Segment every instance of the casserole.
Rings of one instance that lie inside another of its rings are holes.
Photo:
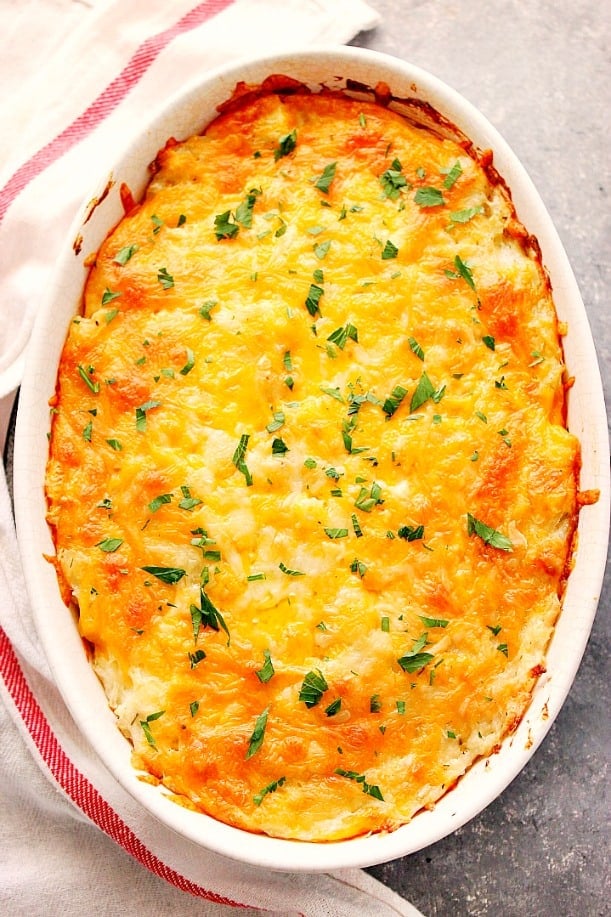
[[[303,54],[259,62],[217,75],[173,106],[171,117],[161,118],[115,169],[109,192],[83,228],[80,259],[96,248],[121,215],[120,181],[125,183],[138,200],[147,178],[141,166],[152,159],[169,136],[187,136],[210,118],[192,118],[197,99],[205,98],[211,108],[231,95],[235,82],[258,83],[271,73],[284,73],[311,84],[326,81],[339,88],[338,67],[350,78],[349,90],[358,98],[370,95],[366,87],[385,82],[398,99],[415,96],[442,112],[441,120],[427,106],[420,108],[437,128],[451,133],[453,123],[481,149],[493,148],[495,165],[510,185],[518,212],[530,232],[538,237],[556,294],[556,304],[561,321],[569,321],[565,355],[570,372],[576,379],[569,406],[569,426],[582,441],[583,473],[580,487],[583,492],[604,488],[597,463],[602,449],[599,424],[594,425],[595,437],[591,437],[591,417],[575,413],[581,379],[587,378],[595,391],[600,382],[575,358],[589,336],[570,271],[536,195],[502,141],[465,103],[425,74],[376,55],[349,50]],[[186,834],[217,849],[255,863],[283,868],[317,869],[377,862],[406,853],[447,833],[484,805],[523,764],[553,718],[578,663],[575,647],[575,619],[568,624],[571,666],[559,665],[560,677],[554,678],[554,650],[565,616],[561,616],[548,657],[547,673],[539,679],[529,714],[497,756],[478,763],[432,811],[422,812],[409,824],[391,833],[327,843],[321,850],[310,844],[288,844],[277,838],[252,838],[241,832],[236,843],[235,828],[210,821],[207,816],[174,807],[157,789],[138,782],[124,766],[128,752],[106,711],[101,713],[99,685],[81,667],[88,668],[73,622],[57,604],[57,628],[42,627],[41,637],[65,697],[81,726],[114,774],[166,822]],[[57,346],[46,383],[46,398],[52,394],[56,363],[66,330],[78,301],[83,280],[82,269],[74,270],[75,255],[71,249],[64,264],[61,280],[65,321],[54,337]],[[40,523],[32,528],[29,512],[40,513],[45,508],[22,499],[21,475],[26,457],[19,454],[21,435],[19,431],[16,489],[20,536],[33,529],[45,538]],[[34,421],[34,404],[40,409],[40,387],[36,393],[27,380],[18,431]],[[40,549],[44,543],[22,537],[25,564],[36,562],[36,584],[40,584]],[[37,329],[33,354],[38,342],[38,368],[48,346],[42,344],[49,332],[50,312]],[[91,688],[89,700],[100,713],[93,723],[90,712],[84,717],[82,686],[74,690],[81,680]],[[565,609],[578,571],[581,546],[587,535],[582,532],[565,598]],[[606,503],[604,498],[581,512],[580,526],[586,513],[595,519]],[[78,655],[66,672],[64,639]],[[471,795],[481,769],[486,775],[484,792]],[[593,596],[584,622],[586,634],[596,604]],[[574,327],[581,333],[575,350],[570,346]],[[39,415],[29,432],[44,428]],[[34,608],[40,608],[40,595],[33,596]],[[72,287],[66,296],[66,280]]]

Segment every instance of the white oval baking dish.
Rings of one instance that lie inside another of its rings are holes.
[[[550,728],[574,680],[594,618],[606,560],[609,519],[609,460],[605,407],[594,347],[584,307],[569,262],[546,210],[526,172],[500,135],[471,104],[433,76],[403,61],[356,47],[293,52],[249,61],[207,75],[170,101],[161,113],[141,131],[94,186],[66,241],[53,286],[41,307],[32,338],[21,395],[16,432],[14,486],[18,538],[39,637],[60,690],[80,730],[121,785],[162,822],[195,843],[252,865],[288,871],[320,871],[379,863],[414,852],[450,834],[489,804],[523,768]],[[521,221],[539,240],[545,266],[550,275],[559,318],[569,324],[564,344],[567,367],[576,382],[570,393],[568,424],[583,443],[581,489],[600,489],[600,500],[581,511],[577,549],[563,607],[547,657],[547,672],[538,680],[530,707],[515,733],[506,739],[499,753],[478,763],[429,811],[424,811],[395,832],[323,844],[297,842],[250,834],[184,808],[167,799],[162,788],[140,781],[130,762],[130,747],[119,731],[103,691],[86,658],[74,619],[61,601],[54,569],[42,556],[54,552],[45,519],[44,480],[49,424],[48,401],[54,391],[57,366],[69,322],[78,308],[86,272],[84,261],[123,215],[119,186],[125,182],[137,201],[149,178],[148,166],[169,136],[183,138],[200,131],[217,114],[217,106],[231,96],[237,82],[258,84],[270,74],[286,74],[318,90],[322,84],[339,89],[349,82],[353,96],[381,82],[388,84],[394,97],[427,102],[482,149],[493,149],[495,166],[508,185]]]

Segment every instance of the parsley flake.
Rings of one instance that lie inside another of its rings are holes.
[[[264,661],[263,665],[259,670],[255,670],[255,674],[261,683],[265,683],[269,682],[275,673],[274,667],[271,659],[270,650],[264,650]]]
[[[337,163],[334,162],[327,165],[320,176],[315,183],[316,188],[326,194],[329,191],[330,185],[335,176]]]
[[[383,249],[381,256],[382,260],[390,260],[396,258],[399,250],[390,239],[388,239]]]
[[[217,240],[228,239],[233,238],[239,231],[239,226],[235,221],[231,222],[231,211],[229,210],[215,216],[214,221],[214,229]]]
[[[445,201],[441,190],[430,186],[425,186],[417,189],[414,196],[415,203],[422,208],[432,208],[445,205]]]
[[[149,573],[162,581],[169,584],[174,584],[180,581],[186,574],[186,570],[180,568],[160,566],[145,566],[141,568],[145,572]]]
[[[407,394],[407,389],[400,385],[396,385],[390,395],[386,398],[382,404],[382,408],[389,418],[394,414]]]
[[[253,801],[256,806],[262,805],[261,804],[266,795],[273,793],[286,782],[286,777],[282,776],[269,784],[253,797]]]
[[[163,289],[166,290],[174,287],[174,280],[173,276],[169,274],[167,268],[163,267],[158,271],[157,276],[158,281],[161,283]]]
[[[123,543],[123,539],[119,538],[112,538],[108,537],[95,544],[104,552],[107,553],[112,553],[116,551]]]
[[[132,257],[138,249],[138,246],[134,244],[122,247],[117,253],[113,259],[114,263],[124,266]]]
[[[344,349],[348,340],[353,340],[354,342],[358,342],[358,332],[356,327],[348,321],[344,326],[337,329],[326,339],[328,341],[336,344],[339,349]]]
[[[248,747],[245,757],[246,761],[253,756],[260,748],[263,742],[266,728],[269,711],[267,707],[257,718],[253,732],[250,738]]]
[[[320,701],[323,695],[328,689],[328,685],[320,669],[315,671],[310,671],[305,677],[302,684],[299,695],[299,700],[304,702],[307,708],[315,707]]]
[[[294,128],[292,131],[280,137],[278,141],[278,144],[274,152],[274,158],[276,161],[281,158],[290,154],[295,149],[297,141],[297,132]]]
[[[513,544],[508,537],[481,521],[475,518],[472,514],[467,513],[467,528],[469,536],[476,535],[486,544],[506,552],[513,552]]]
[[[320,299],[324,292],[323,288],[315,284],[311,284],[309,290],[308,295],[305,301],[305,305],[310,315],[315,316],[318,312],[320,315],[319,303]]]

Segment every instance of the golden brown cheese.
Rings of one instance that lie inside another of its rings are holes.
[[[48,504],[60,578],[78,606],[80,627],[121,728],[134,744],[134,766],[157,777],[176,799],[236,826],[277,836],[322,841],[395,828],[443,795],[478,757],[492,753],[525,712],[560,606],[577,514],[578,443],[564,428],[564,369],[553,302],[536,246],[520,225],[505,187],[468,146],[445,140],[382,107],[336,95],[271,95],[247,99],[198,136],[160,151],[148,191],[101,246],[86,285],[83,316],[74,320],[61,358],[47,477]]]

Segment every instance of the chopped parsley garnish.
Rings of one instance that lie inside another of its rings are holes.
[[[462,173],[462,168],[460,162],[457,160],[450,170],[448,172],[444,180],[443,184],[446,189],[451,189],[458,179]]]
[[[266,795],[273,793],[286,782],[286,777],[282,776],[269,784],[253,797],[253,801],[256,806],[262,805],[261,804]]]
[[[289,568],[282,562],[279,562],[279,569],[286,575],[296,577],[306,575],[302,572]]]
[[[206,652],[202,649],[197,649],[194,653],[188,652],[188,656],[190,663],[190,668],[193,669],[202,661],[206,658]]]
[[[426,372],[423,372],[411,399],[410,406],[410,414],[417,410],[431,398],[437,404],[441,399],[445,391],[445,386],[438,390],[435,390]]]
[[[272,455],[283,455],[290,450],[282,438],[278,437],[273,439],[272,446]]]
[[[495,351],[495,338],[490,335],[486,335],[482,337],[482,341],[490,350]]]
[[[85,441],[91,442],[93,426],[93,422],[89,421],[84,428],[82,432],[82,436]]]
[[[121,265],[125,265],[132,257],[138,249],[138,246],[134,244],[125,246],[120,249],[115,256],[114,263]]]
[[[186,357],[187,357],[185,365],[179,370],[180,374],[184,376],[188,374],[193,368],[195,364],[195,357],[193,351],[187,347],[186,350]]]
[[[189,706],[191,717],[195,716],[199,708],[199,702],[197,701],[192,701]]]
[[[274,158],[276,161],[282,157],[286,156],[292,152],[295,149],[297,141],[297,132],[295,128],[291,132],[284,135],[279,138],[277,147],[274,152]]]
[[[366,781],[366,776],[353,771],[345,770],[341,768],[336,768],[335,773],[341,776],[354,781],[362,785],[363,792],[381,801],[384,801],[382,793],[378,785],[370,784]]]
[[[326,240],[313,246],[313,250],[316,257],[320,260],[324,260],[330,248],[331,240]]]
[[[351,572],[356,573],[362,579],[365,575],[367,571],[367,565],[361,561],[357,557],[350,563],[350,568]]]
[[[380,176],[379,180],[384,192],[384,196],[392,200],[396,200],[399,196],[401,189],[407,187],[407,181],[405,177],[402,173],[401,163],[395,159],[390,168],[384,171]]]
[[[94,372],[94,368],[90,365],[86,370],[82,365],[78,364],[78,371],[79,375],[93,394],[98,394],[100,390],[100,384],[92,379],[90,375]]]
[[[116,439],[110,439],[106,440],[107,444],[115,451],[122,451],[122,447],[121,442]]]
[[[390,260],[396,258],[399,250],[389,238],[386,242],[381,255],[382,260]]]
[[[173,276],[169,274],[168,269],[164,267],[159,270],[157,276],[158,281],[161,283],[163,289],[166,290],[172,288],[174,285],[174,280]]]
[[[107,553],[112,553],[116,551],[123,543],[123,539],[119,538],[112,538],[108,537],[95,544],[104,552]]]
[[[356,327],[352,323],[348,322],[343,326],[336,329],[326,340],[333,343],[340,349],[344,349],[348,340],[353,340],[354,342],[358,342],[358,332]]]
[[[344,538],[348,536],[348,528],[329,528],[325,527],[324,529],[325,533],[329,539],[334,540]]]
[[[153,499],[148,505],[149,510],[152,514],[156,512],[165,504],[169,504],[172,500],[172,493],[166,493],[158,496]]]
[[[407,394],[407,389],[400,385],[396,385],[390,395],[386,398],[382,404],[383,411],[390,417],[394,414]]]
[[[343,403],[344,400],[340,392],[339,387],[332,388],[328,387],[320,386],[320,390],[324,393],[337,400]]]
[[[382,491],[380,485],[375,482],[373,482],[369,490],[362,485],[354,505],[362,511],[370,513],[376,505],[384,504],[381,495]]]
[[[328,689],[328,685],[321,671],[318,670],[314,671],[310,671],[304,678],[299,695],[299,700],[304,702],[307,708],[315,707],[320,701],[323,695]]]
[[[324,193],[328,193],[330,185],[335,175],[337,163],[334,162],[327,165],[320,176],[315,183],[315,187]]]
[[[186,570],[181,568],[160,566],[156,566],[144,566],[141,569],[168,584],[174,584],[181,580],[186,574]]]
[[[431,628],[446,628],[450,622],[446,619],[431,618],[424,616],[419,616],[420,619],[426,627]]]
[[[184,498],[178,503],[179,508],[189,511],[191,511],[197,506],[201,504],[203,500],[193,497],[192,496],[190,490],[187,486],[181,484],[181,491]]]
[[[148,743],[151,747],[156,748],[156,744],[149,724],[160,718],[166,711],[162,710],[148,715],[145,720],[140,720],[140,725]]]
[[[217,304],[217,300],[206,300],[199,309],[199,315],[209,321],[211,321],[211,317],[210,312]]]
[[[326,707],[325,711],[326,717],[331,717],[337,714],[341,708],[341,697],[338,697]]]
[[[351,519],[355,535],[358,538],[362,537],[363,533],[357,518],[356,514],[352,514]]]
[[[445,201],[441,190],[430,186],[426,186],[417,189],[414,196],[414,202],[422,208],[431,208],[445,205]]]
[[[447,269],[445,271],[446,276],[452,279],[458,279],[462,278],[472,290],[475,290],[475,284],[471,270],[461,258],[457,255],[454,260],[455,272]]]
[[[204,566],[200,580],[200,607],[193,604],[190,607],[191,618],[193,627],[194,637],[196,641],[200,626],[204,628],[209,627],[218,633],[222,628],[228,638],[227,643],[228,647],[230,643],[230,634],[226,623],[222,614],[214,605],[205,591],[205,587],[208,581],[208,568]]]
[[[232,457],[232,461],[236,468],[244,475],[247,486],[251,486],[253,482],[252,477],[244,461],[244,458],[250,437],[249,434],[242,434],[240,440]]]
[[[275,673],[274,667],[271,659],[270,650],[264,650],[264,662],[262,667],[254,672],[261,683],[268,683]]]
[[[258,572],[260,573],[251,574],[247,576],[247,582],[252,582],[265,580],[266,576],[264,572]]]
[[[214,229],[217,240],[227,239],[235,237],[239,230],[239,226],[235,221],[231,222],[231,211],[229,210],[215,216],[214,223]]]
[[[403,539],[410,542],[423,539],[424,535],[424,525],[420,525],[414,526],[406,525],[399,528],[397,533],[399,538]]]
[[[319,304],[320,299],[324,292],[323,288],[315,284],[311,284],[309,290],[308,295],[305,301],[305,305],[310,315],[314,316],[318,313],[320,313]]]
[[[487,628],[496,636],[499,634],[502,629],[501,625],[496,625],[492,626],[487,624]]]
[[[422,348],[415,338],[409,336],[408,343],[413,353],[422,361],[424,361],[425,356],[424,352]]]
[[[382,708],[382,705],[378,694],[375,694],[370,697],[370,712],[374,713],[376,712],[380,712]]]
[[[266,425],[266,430],[270,433],[275,432],[282,427],[285,422],[285,417],[284,412],[280,411],[273,413],[273,421]]]
[[[508,645],[505,643],[497,645],[497,650],[502,653],[507,657],[508,657]]]
[[[513,545],[509,538],[483,522],[475,518],[472,514],[467,513],[467,528],[469,536],[476,535],[486,544],[506,552],[513,552]]]
[[[122,295],[121,292],[113,292],[107,287],[104,292],[102,296],[101,303],[102,305],[106,305]]]
[[[135,412],[136,414],[136,428],[142,433],[146,428],[146,424],[147,420],[146,416],[148,411],[160,406],[161,402],[151,400],[146,402],[140,406],[136,408]]]
[[[257,718],[253,732],[250,738],[248,747],[245,757],[246,761],[253,756],[260,748],[263,742],[269,712],[269,708],[266,708]]]
[[[153,224],[153,234],[157,235],[162,227],[163,227],[164,223],[157,215],[151,215],[151,221]]]
[[[428,633],[425,632],[415,641],[410,651],[409,651],[397,660],[402,669],[409,673],[414,673],[419,671],[434,659],[434,655],[430,653],[421,651],[428,642]]]
[[[252,226],[253,211],[255,202],[257,197],[261,192],[257,189],[251,189],[246,198],[236,209],[235,214],[235,220],[243,225],[244,227],[249,228]]]
[[[452,223],[467,223],[477,215],[483,212],[483,208],[479,205],[478,207],[468,208],[450,213],[450,219]]]

